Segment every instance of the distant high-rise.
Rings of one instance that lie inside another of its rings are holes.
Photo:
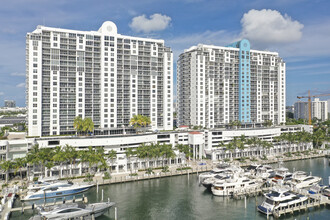
[[[15,108],[16,106],[16,102],[13,100],[5,100],[4,103],[4,107],[11,108]]]
[[[194,46],[187,50],[179,56],[177,71],[178,79],[177,89],[178,109],[178,115],[179,125],[198,125],[209,128],[214,128],[238,120],[244,123],[264,122],[266,120],[272,120],[274,124],[285,123],[286,89],[285,81],[286,69],[285,64],[281,57],[275,52],[251,50],[249,41],[244,39],[226,47],[203,45]]]
[[[320,101],[319,98],[315,98],[312,102],[311,111],[312,109],[311,115],[312,119],[315,118],[320,119],[318,120],[324,121],[328,119],[328,102],[326,101]],[[304,102],[300,101],[294,104],[294,118],[297,119],[307,119],[307,121],[309,117],[308,102]]]
[[[98,31],[80,31],[38,26],[36,30],[27,34],[26,40],[27,80],[28,131],[30,136],[42,136],[49,135],[70,134],[74,132],[73,125],[74,118],[78,116],[92,118],[96,128],[114,128],[129,125],[130,118],[136,114],[142,114],[150,117],[154,129],[163,129],[167,130],[173,128],[173,55],[171,49],[164,45],[164,40],[159,40],[121,35],[117,33],[117,26],[113,23],[107,20]]]

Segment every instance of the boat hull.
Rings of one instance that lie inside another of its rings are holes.
[[[87,187],[83,187],[75,189],[69,189],[61,191],[57,192],[59,191],[50,192],[52,191],[47,191],[44,193],[37,194],[31,195],[26,196],[23,200],[22,198],[23,201],[28,201],[35,200],[52,198],[68,196],[81,193],[86,191],[92,187],[90,186],[85,186]]]

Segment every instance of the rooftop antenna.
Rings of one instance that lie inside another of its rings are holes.
[[[43,26],[45,26],[45,18],[43,16]]]

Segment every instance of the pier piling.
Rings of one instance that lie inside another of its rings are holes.
[[[115,220],[118,220],[117,215],[117,207],[115,207]]]

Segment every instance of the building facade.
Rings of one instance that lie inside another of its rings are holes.
[[[315,98],[313,102],[312,100],[311,111],[312,120],[314,118],[320,119],[318,120],[324,121],[328,120],[328,102],[326,101],[320,101],[320,99],[319,98]],[[299,101],[294,104],[294,118],[297,119],[304,119],[308,120],[309,116],[308,102],[303,102]]]
[[[187,125],[200,126],[208,128],[215,128],[231,122],[239,120],[243,123],[259,123],[269,119],[275,124],[285,123],[286,90],[285,83],[286,67],[282,58],[275,52],[259,51],[250,49],[250,45],[248,40],[244,39],[226,47],[203,45],[194,46],[187,50],[179,56],[177,71],[178,78],[177,89],[178,111],[178,125]]]
[[[87,117],[92,119],[96,128],[115,128],[129,125],[130,118],[136,114],[150,116],[152,129],[162,129],[167,130],[173,128],[173,55],[171,49],[165,46],[163,40],[159,40],[126,36],[117,33],[117,26],[113,23],[107,20],[98,31],[80,31],[38,26],[36,30],[26,36],[26,64],[27,86],[28,128],[30,136],[39,136],[69,134],[73,133],[73,121],[76,116]]]
[[[11,108],[15,108],[16,106],[16,102],[13,100],[5,100],[4,103],[4,107]]]

